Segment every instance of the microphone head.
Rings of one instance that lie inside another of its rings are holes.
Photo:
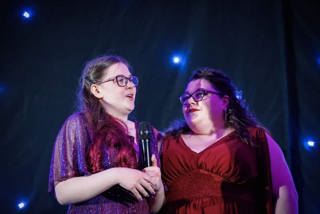
[[[139,136],[141,140],[152,139],[153,135],[152,137],[153,132],[152,134],[152,128],[150,124],[151,123],[145,122],[140,122],[139,127]]]

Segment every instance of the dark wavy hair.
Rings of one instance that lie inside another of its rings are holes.
[[[239,137],[246,143],[251,143],[248,128],[257,126],[256,118],[251,114],[248,110],[243,101],[239,100],[237,97],[237,92],[236,88],[229,77],[225,75],[222,71],[216,69],[205,67],[194,70],[188,82],[199,79],[205,79],[220,93],[219,97],[228,96],[229,98],[229,103],[227,108],[225,112],[225,126],[234,128]],[[176,136],[191,131],[187,124],[183,121],[175,121],[167,131],[166,134]]]
[[[91,85],[100,81],[109,67],[117,63],[122,63],[126,65],[130,71],[132,71],[131,67],[127,61],[122,57],[109,55],[110,56],[102,56],[89,61],[84,68],[80,79],[78,95],[79,109],[84,115],[87,122],[92,142],[87,148],[87,154],[86,154],[89,170],[93,173],[101,171],[108,165],[114,167],[124,167],[137,168],[137,157],[133,145],[132,138],[128,136],[128,132],[127,127],[124,123],[107,113],[97,98],[91,93],[90,89]]]

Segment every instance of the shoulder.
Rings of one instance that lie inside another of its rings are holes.
[[[259,126],[256,126],[252,127],[248,127],[247,129],[251,140],[256,141],[266,141],[264,142],[268,141],[268,138],[271,138],[271,134],[270,133],[265,127]]]
[[[68,117],[67,118],[65,121],[65,123],[69,124],[73,124],[81,122],[84,122],[85,117],[83,112],[75,112]]]
[[[67,118],[64,122],[63,127],[78,127],[83,126],[87,123],[85,117],[84,113],[82,112],[76,112],[72,114],[68,117]]]
[[[255,136],[259,138],[265,138],[266,142],[268,143],[269,149],[273,148],[271,149],[278,151],[276,152],[281,152],[281,149],[277,142],[276,142],[272,136],[271,132],[264,127],[260,126],[255,126],[257,127],[250,127],[249,130],[250,133],[254,133]]]
[[[270,133],[265,127],[259,126],[250,126],[252,127],[248,127],[247,129],[251,136],[252,135],[265,134],[267,133],[271,134]]]
[[[72,145],[75,143],[81,143],[87,141],[87,139],[91,138],[90,131],[89,133],[88,125],[85,118],[84,113],[80,112],[76,112],[67,117],[67,118],[64,122],[56,138],[56,143],[59,144],[65,144]]]
[[[166,142],[174,141],[178,139],[180,136],[181,138],[181,134],[177,135],[165,134],[163,137],[163,141]]]
[[[64,122],[60,130],[60,132],[74,132],[83,130],[86,126],[86,120],[84,114],[85,113],[80,112],[76,112],[67,117],[67,118]]]
[[[179,142],[178,141],[181,136],[182,135],[170,135],[166,134],[166,136],[165,134],[162,140],[163,148],[167,148],[175,142]]]
[[[251,138],[252,138],[256,140],[261,141],[261,140],[266,142],[271,158],[283,159],[283,154],[282,150],[278,144],[274,139],[271,134],[270,131],[265,128],[261,126],[255,126],[257,127],[252,127],[248,128]]]

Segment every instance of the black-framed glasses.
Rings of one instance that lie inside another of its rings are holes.
[[[199,102],[199,101],[203,100],[206,95],[211,94],[221,95],[222,94],[216,91],[213,91],[200,88],[201,89],[198,89],[194,92],[192,94],[186,93],[180,96],[179,99],[181,103],[181,104],[185,104],[185,102],[191,98],[192,96],[192,98],[195,102]]]
[[[117,76],[111,79],[109,79],[102,81],[98,81],[96,82],[100,84],[105,83],[111,81],[116,82],[119,87],[125,87],[127,86],[129,81],[133,83],[135,87],[137,87],[139,82],[139,80],[137,76],[133,76],[127,77],[123,75],[117,75]]]

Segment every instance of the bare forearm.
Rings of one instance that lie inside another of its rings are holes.
[[[273,140],[271,136],[267,135],[270,157],[271,170],[274,196],[275,195],[277,196],[275,214],[294,214],[298,213],[298,196],[292,176],[281,149],[277,143]]]
[[[289,189],[288,187],[282,186],[279,191],[279,196],[276,202],[276,206],[275,213],[278,214],[297,214],[298,212],[298,196],[295,190]]]
[[[60,204],[69,204],[81,202],[89,199],[94,197],[108,189],[117,184],[117,177],[116,173],[118,168],[113,168],[88,176],[76,177],[63,181],[59,183],[55,186],[56,198]]]

